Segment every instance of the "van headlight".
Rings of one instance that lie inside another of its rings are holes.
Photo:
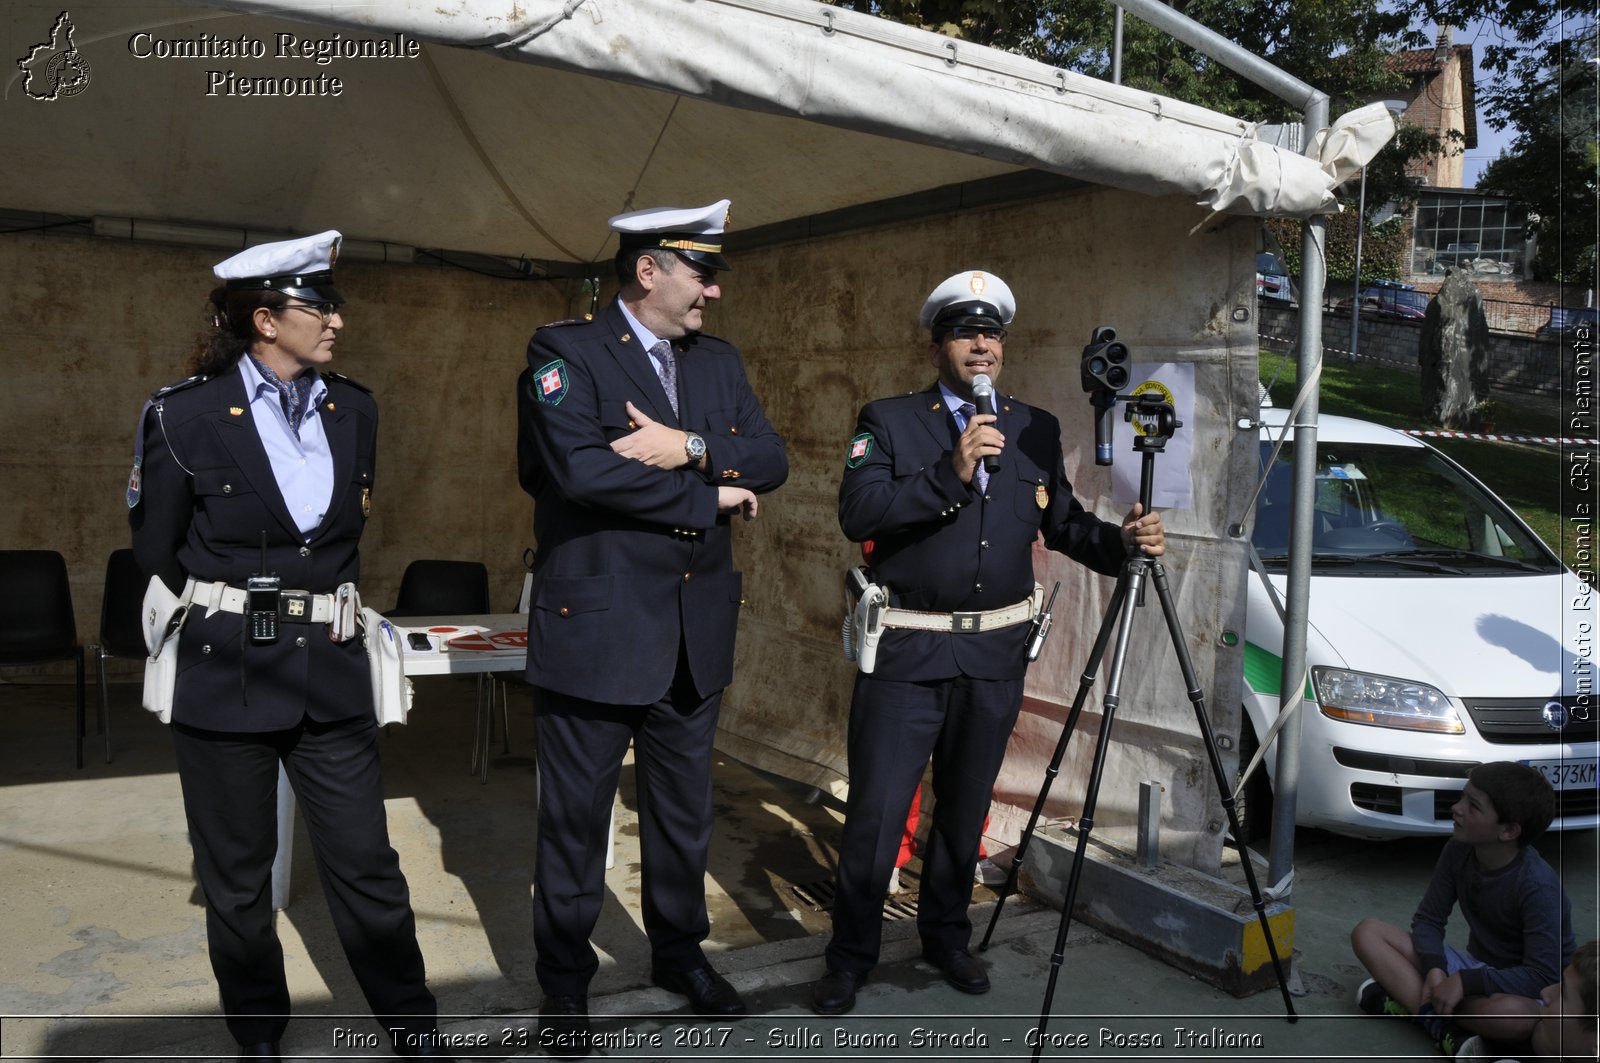
[[[1368,725],[1438,733],[1461,734],[1465,729],[1458,713],[1441,691],[1427,684],[1334,668],[1318,667],[1312,669],[1312,684],[1320,710],[1328,718]]]

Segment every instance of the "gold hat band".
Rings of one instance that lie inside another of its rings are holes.
[[[688,240],[669,240],[663,239],[657,244],[660,248],[684,251],[695,251],[713,253],[720,253],[723,247],[719,244],[702,243]]]

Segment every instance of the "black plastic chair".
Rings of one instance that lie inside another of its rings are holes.
[[[107,562],[98,640],[93,650],[97,665],[100,723],[105,735],[106,763],[112,762],[109,696],[105,662],[112,657],[143,658],[148,656],[141,621],[143,596],[148,583],[131,549],[114,550]]]
[[[492,613],[487,566],[480,562],[429,559],[420,559],[410,563],[404,571],[396,605],[385,616],[391,617],[486,615]],[[499,685],[495,675],[477,676],[478,691],[475,715],[475,731],[469,769],[486,783],[488,775],[488,744],[493,741],[495,726],[493,710]],[[510,753],[509,712],[502,695],[501,731],[505,752]]]
[[[76,668],[75,767],[83,768],[83,740],[85,733],[85,653],[78,641],[67,566],[60,552],[45,550],[0,550],[0,621],[0,667],[30,666],[72,659]]]
[[[443,560],[417,560],[410,563],[404,571],[396,605],[384,615],[390,618],[441,615],[486,614],[491,613],[488,570],[482,562]]]

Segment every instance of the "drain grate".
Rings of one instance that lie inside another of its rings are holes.
[[[831,879],[787,885],[787,889],[799,902],[815,912],[831,911],[836,895],[835,882]],[[886,897],[883,908],[883,918],[885,922],[893,921],[914,920],[918,913],[918,895],[914,892],[904,892]]]

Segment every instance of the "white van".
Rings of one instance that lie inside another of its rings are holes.
[[[1448,457],[1410,435],[1364,421],[1325,415],[1319,419],[1307,661],[1310,674],[1303,714],[1297,823],[1359,837],[1444,834],[1451,830],[1450,811],[1473,765],[1496,760],[1525,761],[1545,773],[1559,793],[1558,831],[1600,825],[1597,784],[1600,732],[1594,635],[1600,600],[1490,491]],[[1282,624],[1266,590],[1253,572],[1249,580],[1240,765],[1244,765],[1280,709]],[[1266,476],[1251,539],[1280,595],[1286,584],[1293,434]],[[1253,838],[1264,830],[1269,793],[1259,771],[1243,793],[1244,831]],[[1263,466],[1287,411],[1261,410]],[[1275,748],[1264,763],[1275,768]]]

